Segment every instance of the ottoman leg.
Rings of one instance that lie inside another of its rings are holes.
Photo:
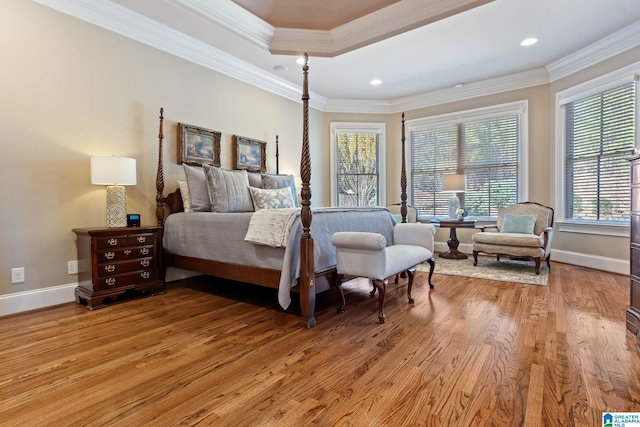
[[[377,289],[379,294],[379,311],[378,320],[380,324],[385,323],[386,318],[383,311],[385,301],[386,293],[386,286],[388,282],[388,278],[383,280],[373,280],[374,285]]]

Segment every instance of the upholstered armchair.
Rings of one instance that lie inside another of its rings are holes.
[[[534,202],[523,202],[499,209],[496,226],[481,227],[482,231],[473,235],[473,249],[474,265],[477,265],[479,252],[496,255],[499,262],[501,256],[507,256],[513,259],[526,259],[535,261],[535,273],[540,274],[540,265],[541,259],[545,259],[548,267],[550,268],[550,256],[553,231],[554,209]]]

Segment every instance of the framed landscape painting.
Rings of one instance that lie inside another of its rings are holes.
[[[220,167],[220,148],[221,132],[211,130],[182,123],[178,123],[179,129],[178,158],[178,162],[194,165],[198,165],[207,164]]]
[[[233,147],[233,164],[236,169],[244,169],[249,171],[262,172],[266,172],[266,142],[252,139],[236,135],[233,135],[232,139]]]

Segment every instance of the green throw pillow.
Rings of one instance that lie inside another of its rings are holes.
[[[505,214],[503,218],[502,228],[501,228],[500,232],[506,233],[510,233],[533,234],[534,229],[537,218],[537,215],[525,215]]]

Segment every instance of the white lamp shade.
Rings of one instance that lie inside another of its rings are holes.
[[[443,175],[443,191],[454,192],[462,192],[466,191],[466,175],[462,174],[450,174],[446,175]]]
[[[135,185],[137,181],[136,176],[136,160],[131,158],[117,157],[91,157],[91,183],[99,185]]]

